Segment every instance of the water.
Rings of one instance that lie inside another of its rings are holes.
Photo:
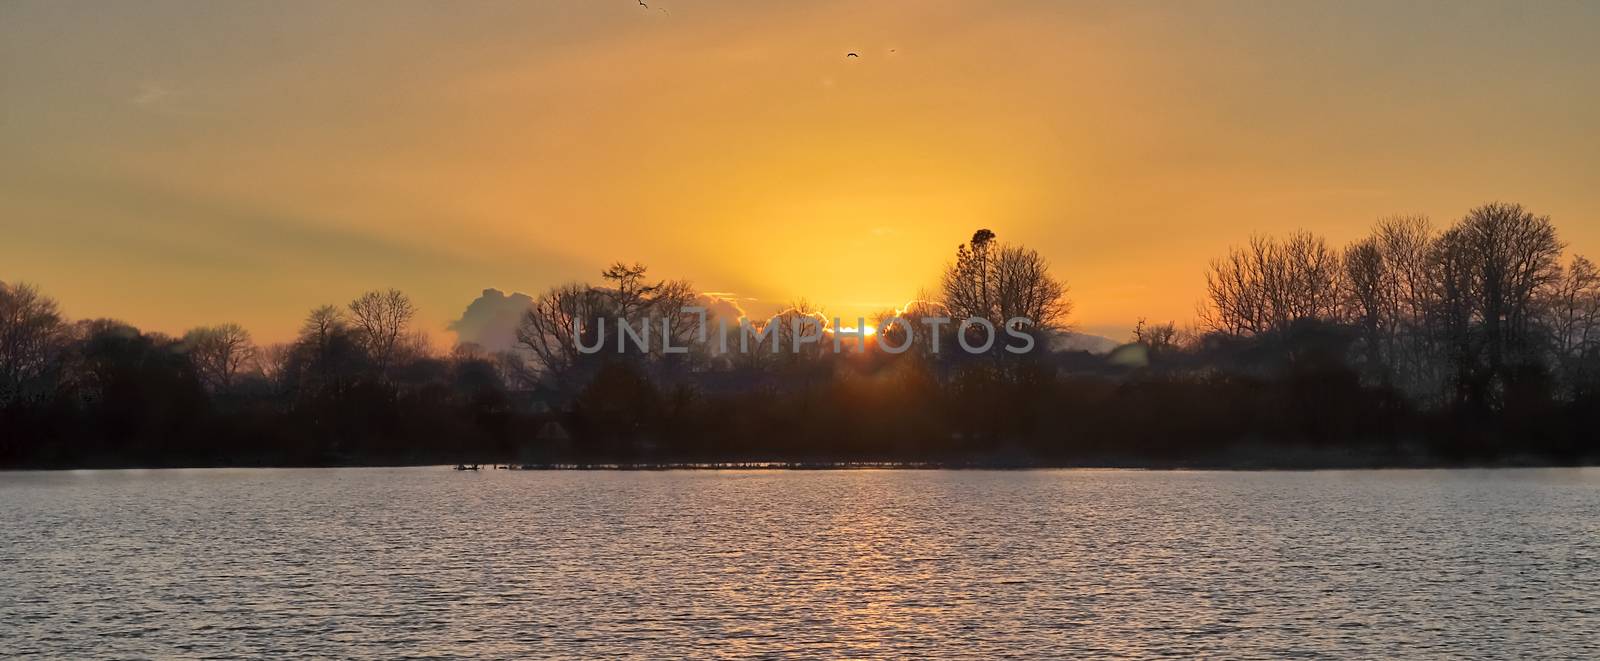
[[[441,468],[0,473],[0,656],[37,652],[53,657],[473,657],[1080,657],[1133,656],[1600,657],[1600,470],[1269,472],[1023,471],[457,472]]]

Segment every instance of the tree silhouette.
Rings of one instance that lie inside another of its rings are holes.
[[[1202,320],[1211,330],[1235,334],[1255,334],[1286,331],[1293,323],[1309,320],[1335,320],[1339,317],[1341,286],[1341,263],[1338,255],[1329,249],[1323,239],[1306,232],[1298,232],[1281,241],[1268,237],[1252,237],[1247,247],[1232,250],[1227,257],[1212,262],[1206,276],[1209,307],[1202,309]]]
[[[184,342],[196,370],[203,383],[213,392],[226,392],[232,389],[236,379],[242,370],[255,365],[257,350],[248,331],[237,324],[230,323],[217,326],[197,328],[185,333]]]
[[[559,384],[571,384],[585,356],[579,345],[604,352],[609,332],[615,332],[615,327],[607,329],[605,320],[611,309],[600,294],[583,285],[570,284],[553,288],[540,296],[525,314],[516,332],[519,346],[531,353],[535,368],[548,381]]]
[[[1018,317],[1030,319],[1040,330],[1058,327],[1070,312],[1072,304],[1066,298],[1066,287],[1051,275],[1047,261],[1034,250],[997,243],[995,233],[985,229],[975,233],[971,242],[958,247],[955,260],[947,266],[941,280],[942,304],[953,319],[960,320],[975,318],[987,320],[998,330],[1006,327],[1008,320]]]
[[[40,293],[36,287],[28,284],[8,284],[0,281],[0,405],[19,400],[35,401],[50,394],[60,379],[66,351],[65,327],[56,302]]]
[[[1564,261],[1553,223],[1516,205],[1495,203],[1474,209],[1440,233],[1418,216],[1389,217],[1340,250],[1311,233],[1257,237],[1210,264],[1200,333],[1139,320],[1130,345],[1107,356],[1055,349],[1070,306],[1065,287],[1040,254],[978,230],[945,268],[937,294],[880,314],[868,347],[905,346],[907,351],[836,352],[824,331],[831,319],[802,300],[780,314],[752,353],[718,353],[697,342],[696,289],[687,280],[650,280],[643,264],[613,263],[597,286],[579,283],[553,288],[535,299],[519,324],[517,349],[495,354],[465,343],[441,353],[413,323],[416,308],[398,289],[369,291],[345,306],[312,309],[293,342],[255,350],[245,329],[233,324],[192,329],[181,340],[102,318],[68,323],[53,300],[28,285],[0,284],[0,466],[347,465],[536,459],[585,463],[708,461],[923,461],[955,465],[1239,465],[1425,465],[1503,461],[1600,462],[1600,269],[1578,255]],[[1038,321],[1034,354],[971,356],[957,346],[954,323],[934,338],[925,320],[970,315],[1000,326],[1017,315]],[[618,318],[652,333],[645,351],[616,352]]]
[[[383,291],[374,290],[364,293],[349,304],[350,319],[358,333],[360,341],[375,364],[379,374],[386,375],[394,363],[397,352],[415,314],[415,308],[408,296],[393,288]]]
[[[617,313],[624,319],[634,320],[647,308],[650,296],[663,285],[659,282],[655,284],[646,284],[644,279],[647,272],[647,267],[637,262],[631,265],[620,262],[616,262],[601,273],[604,279],[614,283],[614,289],[607,292]]]

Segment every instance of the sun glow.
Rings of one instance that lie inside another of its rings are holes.
[[[834,331],[843,334],[857,334],[858,328],[854,326],[840,326]],[[877,335],[877,329],[870,325],[865,325],[860,328],[860,332],[869,337]]]

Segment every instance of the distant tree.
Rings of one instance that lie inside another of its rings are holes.
[[[1242,335],[1266,332],[1271,326],[1267,300],[1268,263],[1271,259],[1271,243],[1264,237],[1252,237],[1248,248],[1231,250],[1226,257],[1212,260],[1206,275],[1208,306],[1201,309],[1201,320],[1213,331],[1230,335]]]
[[[303,323],[290,355],[283,368],[285,385],[307,396],[343,391],[369,364],[369,358],[351,328],[343,311],[331,305],[325,305],[311,310]]]
[[[993,309],[990,319],[999,328],[1003,328],[1007,320],[1018,317],[1030,318],[1038,329],[1053,329],[1062,325],[1072,309],[1071,303],[1066,297],[1066,286],[1050,274],[1048,262],[1036,251],[1018,246],[1005,245],[992,259]]]
[[[1391,291],[1387,286],[1387,267],[1378,239],[1369,237],[1346,247],[1344,255],[1344,285],[1348,317],[1360,331],[1364,369],[1386,383],[1391,379],[1385,359],[1393,330]]]
[[[351,320],[357,332],[361,343],[374,363],[380,375],[384,375],[397,361],[397,357],[416,311],[410,299],[401,291],[392,288],[384,291],[375,290],[364,293],[348,305]]]
[[[824,311],[803,297],[790,302],[787,308],[766,322],[770,324],[776,324],[772,343],[764,342],[751,349],[754,356],[770,356],[771,346],[776,345],[780,364],[791,365],[820,357],[826,351],[831,351],[831,340],[826,332],[830,325],[830,321]],[[816,338],[813,343],[806,338]]]
[[[967,245],[970,250],[970,265],[976,272],[978,299],[981,309],[987,310],[991,308],[992,300],[990,289],[990,247],[995,244],[996,234],[988,229],[978,229],[974,234]],[[958,249],[958,263],[960,262]]]
[[[1479,334],[1476,322],[1480,305],[1477,299],[1478,291],[1474,284],[1475,259],[1461,232],[1452,229],[1441,235],[1433,244],[1429,257],[1430,268],[1434,272],[1428,313],[1431,341],[1437,346],[1443,362],[1448,365],[1448,401],[1458,405],[1470,402],[1482,402],[1486,397],[1486,386],[1483,382]]]
[[[1175,322],[1155,323],[1150,323],[1142,316],[1137,322],[1133,331],[1133,341],[1138,344],[1144,345],[1151,355],[1168,353],[1177,350],[1178,331]]]
[[[1419,324],[1425,313],[1429,284],[1427,257],[1436,236],[1428,217],[1420,215],[1401,215],[1381,218],[1371,234],[1380,253],[1383,266],[1383,288],[1386,292],[1383,297],[1391,309],[1386,315],[1400,322],[1396,325]]]
[[[289,366],[291,362],[294,345],[287,343],[275,343],[260,348],[256,353],[254,369],[268,380],[276,384],[282,385],[287,376]]]
[[[495,368],[500,378],[509,388],[517,390],[529,390],[535,388],[540,382],[540,373],[536,366],[530,364],[525,355],[514,349],[494,353],[487,358]]]
[[[1433,275],[1429,266],[1429,257],[1436,235],[1427,216],[1389,216],[1379,220],[1371,236],[1378,250],[1381,269],[1376,297],[1382,359],[1397,385],[1413,395],[1423,396],[1435,394],[1440,380],[1438,353],[1429,336],[1428,312],[1433,294]]]
[[[685,280],[673,280],[660,283],[648,298],[653,327],[652,334],[651,355],[677,368],[686,368],[690,363],[704,359],[708,347],[700,341],[700,316],[689,313],[686,309],[697,305],[699,296],[690,282]],[[664,333],[673,347],[686,349],[684,353],[665,354],[661,350],[662,343],[657,334]],[[708,326],[705,337],[709,339],[711,331]],[[708,317],[705,322],[709,325],[714,322]]]
[[[1031,320],[1036,331],[1061,327],[1071,310],[1071,303],[1066,297],[1066,286],[1050,273],[1048,262],[1034,250],[998,243],[995,234],[988,230],[978,230],[968,244],[958,246],[955,260],[947,266],[941,280],[942,304],[957,322],[971,318],[987,319],[1001,334],[1010,319],[1021,317]],[[997,337],[996,348],[1004,343]]]
[[[618,261],[602,272],[602,277],[612,283],[612,288],[606,291],[606,295],[611,299],[615,312],[623,318],[634,320],[648,311],[652,295],[662,287],[662,283],[647,284],[645,278],[648,268],[641,263],[628,264]]]
[[[397,363],[403,363],[436,358],[434,338],[425,329],[413,329],[401,335],[397,344],[395,354]]]
[[[1526,360],[1534,342],[1532,335],[1539,311],[1536,307],[1543,289],[1555,283],[1560,278],[1559,259],[1562,246],[1548,216],[1535,216],[1517,204],[1492,203],[1472,210],[1455,229],[1473,258],[1472,284],[1477,288],[1478,315],[1484,326],[1490,369],[1501,372],[1508,360]]]
[[[299,341],[320,351],[326,348],[330,342],[332,337],[346,329],[348,323],[342,311],[333,305],[325,305],[314,309],[309,313],[302,325],[299,337]]]
[[[563,383],[569,380],[585,357],[579,346],[615,351],[615,347],[606,347],[606,341],[615,330],[615,319],[610,320],[611,328],[602,329],[603,319],[609,315],[610,308],[604,296],[587,286],[571,284],[552,288],[539,297],[525,314],[516,332],[518,346],[532,354],[535,369],[551,383]]]
[[[699,316],[687,312],[700,298],[690,282],[682,280],[647,282],[648,269],[644,264],[616,262],[601,273],[609,286],[597,288],[575,283],[551,289],[537,299],[523,317],[516,332],[517,347],[531,357],[531,366],[545,382],[570,392],[580,367],[594,361],[624,360],[668,364],[685,371],[691,362],[704,359],[705,346],[699,342]],[[621,336],[620,324],[625,323],[644,342],[643,352],[630,335]],[[664,332],[674,348],[684,348],[684,353],[666,354],[662,349]],[[525,369],[507,369],[507,376],[514,381],[526,380]],[[618,340],[625,341],[626,356],[618,357]]]
[[[1246,248],[1232,250],[1227,257],[1212,261],[1206,276],[1208,306],[1202,309],[1202,320],[1211,330],[1236,335],[1250,335],[1284,331],[1297,322],[1312,320],[1336,320],[1341,306],[1341,260],[1321,238],[1305,232],[1299,232],[1282,241],[1267,237],[1253,237]]]
[[[992,309],[989,287],[989,253],[996,236],[991,230],[981,229],[975,232],[969,243],[958,245],[955,261],[947,267],[941,282],[944,304],[952,310],[959,310],[964,317],[979,317],[988,318]]]
[[[248,331],[238,324],[230,323],[217,326],[197,328],[190,331],[184,336],[184,344],[201,381],[211,392],[225,392],[230,390],[241,371],[255,365],[257,350]]]
[[[906,346],[908,333],[912,344],[907,349],[907,353],[924,358],[931,357],[933,344],[929,326],[924,320],[933,317],[950,316],[943,303],[934,300],[934,294],[924,291],[919,293],[916,299],[901,309],[881,311],[873,320],[878,343],[894,347]],[[901,321],[892,321],[897,316]]]
[[[1596,381],[1600,367],[1600,270],[1584,256],[1574,256],[1562,275],[1550,289],[1545,306],[1548,310],[1555,360],[1560,369],[1564,384],[1571,391]]]
[[[0,406],[19,400],[35,400],[51,394],[62,375],[67,357],[66,327],[55,301],[41,294],[36,287],[26,284],[7,284],[0,281]]]
[[[1576,255],[1564,270],[1562,276],[1551,289],[1548,303],[1556,342],[1555,349],[1558,354],[1566,355],[1578,353],[1595,348],[1600,342],[1600,271],[1593,262],[1580,255]]]
[[[1429,328],[1451,370],[1455,402],[1495,407],[1515,375],[1541,371],[1548,338],[1549,301],[1563,274],[1558,261],[1563,248],[1548,217],[1535,216],[1516,204],[1494,203],[1475,208],[1434,242],[1429,262],[1433,275],[1429,311]]]
[[[75,376],[80,398],[86,406],[89,419],[112,453],[146,462],[187,461],[209,448],[208,440],[190,432],[204,421],[210,402],[179,340],[157,333],[143,333],[130,325],[104,319],[81,322],[76,332],[81,363]]]

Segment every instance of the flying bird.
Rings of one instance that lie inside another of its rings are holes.
[[[845,56],[848,58],[857,58],[860,56],[856,53],[854,52],[850,52]]]

